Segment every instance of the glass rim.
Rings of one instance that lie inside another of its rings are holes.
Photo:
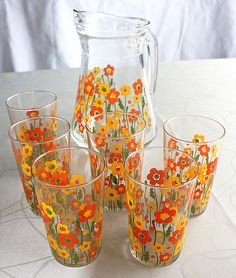
[[[53,92],[45,90],[39,90],[37,89],[35,90],[24,91],[13,95],[7,98],[6,102],[5,100],[5,105],[12,110],[21,111],[30,111],[39,109],[46,108],[51,105],[57,102],[57,97]],[[52,96],[53,96],[54,99],[49,103],[45,105],[39,106],[32,108],[18,108],[9,104],[9,100],[10,101],[14,98],[22,95],[31,94],[35,92],[35,93],[40,92],[47,93]]]
[[[136,136],[140,134],[146,130],[147,124],[145,120],[145,119],[140,116],[135,115],[131,113],[121,112],[119,112],[118,113],[129,116],[135,117],[144,122],[144,125],[142,129],[135,133],[130,135],[119,136],[113,137],[115,136],[108,136],[99,134],[96,132],[92,132],[90,128],[88,126],[88,122],[92,120],[96,117],[98,117],[102,115],[111,114],[117,115],[116,114],[117,112],[115,112],[109,111],[111,112],[104,112],[96,115],[89,118],[85,124],[86,129],[88,133],[93,134],[95,134],[101,138],[110,139],[116,139],[114,140],[121,139],[125,139],[130,138]]]
[[[196,161],[193,157],[182,151],[165,147],[159,146],[152,146],[154,147],[150,147],[139,150],[131,153],[126,159],[124,165],[125,175],[134,182],[135,182],[144,186],[151,188],[166,189],[170,190],[175,189],[177,189],[181,187],[185,187],[190,183],[195,180],[197,181],[197,179],[199,171],[199,167]],[[138,153],[145,153],[143,152],[148,151],[157,150],[155,149],[162,150],[167,150],[171,152],[178,152],[188,157],[193,161],[197,168],[197,171],[194,177],[189,180],[185,182],[181,182],[181,184],[179,185],[169,186],[155,185],[147,184],[134,178],[128,173],[126,169],[127,167],[128,159],[134,155]]]
[[[177,141],[184,142],[190,144],[196,144],[201,145],[213,143],[219,141],[224,138],[225,134],[226,134],[226,130],[224,126],[218,121],[209,117],[205,116],[197,115],[185,115],[181,116],[176,116],[172,117],[165,121],[163,125],[163,129],[164,133],[165,133],[169,136],[173,138]],[[170,121],[183,118],[190,118],[193,117],[202,119],[209,120],[215,123],[221,127],[223,131],[221,136],[219,138],[212,140],[210,140],[202,142],[192,142],[192,141],[179,138],[171,134],[167,131],[166,126]]]
[[[64,147],[58,148],[54,150],[46,152],[37,157],[34,161],[32,165],[32,169],[31,171],[33,179],[37,180],[39,182],[44,185],[45,185],[50,188],[59,189],[70,189],[80,187],[84,187],[89,185],[93,183],[99,179],[101,177],[105,170],[105,160],[99,152],[92,150],[88,148],[75,146],[66,146],[68,147]],[[63,151],[66,150],[85,150],[89,155],[89,153],[96,154],[100,159],[102,163],[102,168],[100,173],[96,177],[89,180],[84,183],[75,185],[58,185],[50,184],[46,182],[39,179],[35,173],[35,164],[41,159],[47,155],[51,153],[55,153],[58,152]]]
[[[68,134],[70,134],[70,124],[66,119],[56,116],[38,116],[40,117],[27,118],[15,123],[12,125],[10,127],[8,131],[8,135],[12,141],[16,142],[19,144],[26,144],[35,146],[36,145],[43,144],[47,143],[54,142],[60,139],[64,136]],[[23,142],[16,139],[12,136],[12,132],[15,127],[23,123],[29,122],[32,120],[38,120],[40,119],[55,119],[60,121],[66,123],[67,127],[66,131],[62,134],[59,136],[53,139],[42,141],[44,142]]]

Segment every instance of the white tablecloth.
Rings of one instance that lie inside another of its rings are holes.
[[[176,278],[236,278],[236,272],[236,73],[236,58],[227,60],[213,60],[166,63],[160,65],[157,94],[154,105],[158,119],[158,135],[151,144],[156,145],[162,144],[162,137],[161,122],[174,115],[191,114],[198,114],[213,117],[225,125],[227,132],[222,151],[212,194],[207,211],[201,216],[190,220],[183,250],[179,259],[170,266],[161,268],[149,268],[135,262],[129,254],[127,246],[128,240],[126,213],[106,213],[104,221],[104,240],[102,252],[96,262],[86,267],[80,268],[68,268],[59,264],[52,258],[45,235],[42,220],[31,213],[24,198],[22,189],[7,134],[9,123],[4,101],[7,97],[17,92],[32,89],[46,89],[54,91],[58,96],[60,115],[70,120],[72,116],[77,84],[78,70],[52,70],[23,73],[0,74],[0,210],[0,277],[63,277],[104,278],[108,277],[117,278],[141,277]]]

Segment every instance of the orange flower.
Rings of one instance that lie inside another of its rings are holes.
[[[97,253],[97,249],[98,248],[94,247],[92,248],[91,248],[88,254],[88,257],[91,258],[95,257]]]
[[[42,137],[44,133],[40,128],[33,128],[35,129],[27,130],[26,132],[29,137],[30,140],[33,141],[37,141],[37,142],[41,141]]]
[[[171,171],[176,171],[176,167],[177,165],[174,161],[173,159],[168,159],[167,164],[167,168]]]
[[[131,139],[129,143],[127,145],[128,149],[132,152],[136,151],[138,145],[135,141],[135,139]]]
[[[180,168],[182,170],[186,167],[190,165],[190,162],[188,157],[186,156],[181,156],[178,161],[177,164]]]
[[[170,253],[166,253],[168,252],[165,253],[161,255],[160,256],[160,262],[166,262],[171,258],[172,254]]]
[[[175,149],[176,149],[177,145],[177,141],[171,138],[168,143],[168,148]]]
[[[88,96],[92,96],[94,91],[94,86],[92,82],[89,81],[84,83],[85,94],[90,95]]]
[[[67,174],[66,172],[62,172],[60,173],[56,173],[52,174],[51,183],[51,184],[60,185],[64,185],[68,184]]]
[[[87,204],[83,206],[83,209],[79,210],[78,215],[80,223],[81,222],[86,222],[88,220],[92,219],[94,217],[96,208],[98,206],[95,204]]]
[[[114,153],[116,154],[112,153],[109,158],[108,161],[108,163],[112,164],[114,162],[121,162],[122,160],[122,155],[119,153]]]
[[[111,89],[109,94],[107,94],[107,99],[111,104],[115,104],[118,100],[118,98],[120,94],[115,88],[113,88]]]
[[[79,241],[75,236],[75,235],[71,233],[65,234],[59,233],[58,235],[58,239],[61,245],[65,246],[70,249],[71,248],[75,247],[73,246],[79,243]]]
[[[27,117],[31,118],[36,117],[40,116],[39,115],[39,111],[37,110],[31,110],[26,113]]]
[[[92,108],[90,112],[90,115],[93,116],[94,116],[99,115],[99,116],[96,117],[95,119],[96,121],[100,119],[103,119],[103,115],[100,115],[98,114],[102,114],[103,112],[103,108],[94,106],[92,106]]]
[[[94,141],[95,143],[97,148],[98,148],[102,147],[106,145],[106,141],[105,138],[98,136],[97,136]]]
[[[75,211],[80,209],[78,208],[80,208],[82,204],[80,200],[79,202],[77,199],[72,199],[70,203],[71,210]]]
[[[177,244],[178,242],[179,241],[183,239],[185,230],[185,227],[184,227],[179,230],[177,230],[174,232],[172,234],[169,238],[168,240],[173,244]]]
[[[207,165],[207,175],[213,174],[215,172],[217,164],[218,159],[216,157],[214,160]]]
[[[151,185],[156,185],[156,184],[160,185],[164,184],[165,172],[163,170],[159,170],[156,168],[151,168],[149,174],[147,175],[147,179],[148,179]]]
[[[119,195],[124,194],[126,190],[125,186],[123,185],[125,184],[120,184],[120,185],[115,188],[115,189]]]
[[[210,147],[208,145],[204,144],[205,145],[201,145],[198,149],[198,151],[201,153],[199,154],[203,156],[207,156],[207,155],[210,150]]]
[[[136,153],[135,155],[130,158],[129,158],[128,162],[129,166],[130,169],[134,169],[138,167],[140,161],[140,157],[139,153]]]
[[[168,207],[163,207],[162,209],[157,211],[154,213],[155,219],[158,224],[166,223],[170,223],[172,222],[174,217],[176,214],[176,210],[167,208]]]
[[[108,64],[106,68],[102,69],[104,70],[104,75],[106,76],[110,76],[108,75],[112,76],[114,71],[114,67],[109,64]]]
[[[133,83],[133,87],[135,95],[141,94],[143,90],[143,84],[141,80],[139,78],[137,81]]]
[[[140,111],[133,108],[132,108],[130,112],[130,114],[132,114],[136,116],[139,116],[140,115]],[[138,119],[139,118],[135,117],[129,115],[128,118],[129,118],[129,122],[137,121]]]

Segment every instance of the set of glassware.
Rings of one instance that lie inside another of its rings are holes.
[[[66,266],[82,266],[91,263],[100,253],[102,244],[103,208],[112,211],[127,210],[130,251],[134,258],[143,264],[161,266],[170,264],[179,257],[183,244],[189,215],[196,216],[205,211],[210,194],[225,130],[223,126],[210,118],[198,116],[183,116],[170,119],[163,125],[164,137],[164,147],[145,148],[144,145],[155,136],[156,124],[151,102],[151,96],[155,90],[157,71],[157,44],[149,29],[149,22],[144,19],[116,17],[102,13],[79,12],[75,10],[75,20],[83,51],[79,84],[71,130],[73,139],[79,144],[87,143],[89,148],[70,146],[70,124],[65,120],[57,116],[57,98],[53,93],[45,91],[34,91],[22,93],[9,98],[6,103],[11,123],[9,134],[26,198],[32,211],[43,219],[50,248],[55,259]]]

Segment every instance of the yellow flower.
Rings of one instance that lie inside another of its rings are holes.
[[[119,123],[117,119],[114,117],[110,117],[112,118],[108,118],[107,121],[107,126],[111,127],[110,128],[110,129],[114,129],[118,128]]]
[[[217,149],[216,145],[213,145],[211,149],[212,157],[215,158],[217,153]]]
[[[70,188],[65,188],[61,189],[61,191],[62,192],[67,195],[69,195],[73,193],[74,191],[74,189],[73,188],[69,189]]]
[[[70,212],[68,213],[64,216],[63,217],[63,221],[65,221],[67,223],[71,224],[71,225],[75,223],[76,218],[73,213]]]
[[[174,256],[178,254],[181,250],[183,245],[184,239],[184,238],[180,240],[175,247],[174,254]]]
[[[69,234],[70,233],[69,228],[68,226],[64,224],[58,223],[56,226],[57,232],[61,233],[62,234]]]
[[[48,205],[43,202],[42,203],[42,208],[43,212],[48,218],[53,219],[51,218],[55,217],[55,214],[52,207]]]
[[[134,98],[133,99],[135,104],[139,104],[140,102],[140,95],[136,95],[132,97]]]
[[[122,145],[120,143],[116,143],[115,145],[114,143],[113,149],[114,153],[118,153],[118,154],[122,153]]]
[[[127,190],[131,192],[131,194],[133,190],[135,185],[133,180],[129,180],[127,184]]]
[[[68,259],[70,255],[69,256],[69,252],[65,249],[58,249],[57,252],[58,252],[58,256],[64,258],[64,259]]]
[[[24,131],[20,130],[17,132],[17,137],[19,141],[24,142],[26,142],[28,138],[27,137]]]
[[[32,154],[33,147],[29,145],[26,145],[22,147],[22,152],[24,157],[26,158],[31,156]]]
[[[151,210],[156,210],[156,203],[153,201],[152,201],[147,204],[148,210],[153,211]]]
[[[118,175],[123,173],[124,171],[124,167],[122,163],[120,162],[114,162],[107,168],[110,170],[111,170],[113,175]]]
[[[109,84],[107,83],[103,83],[99,84],[99,86],[98,91],[100,95],[101,93],[102,95],[107,96],[107,95],[110,91]]]
[[[138,217],[136,215],[134,218],[134,222],[137,227],[142,230],[144,229],[144,221]]]
[[[80,101],[80,106],[81,110],[84,110],[86,106],[85,103],[85,101],[83,100]]]
[[[188,171],[186,171],[184,175],[187,173],[189,179],[191,179],[196,176],[198,170],[197,166],[193,166],[189,168]],[[188,179],[184,177],[186,181]]]
[[[141,245],[137,242],[132,242],[132,247],[135,251],[135,252],[139,253],[141,250]]]
[[[93,72],[94,76],[97,76],[100,72],[100,68],[98,67],[94,67]]]
[[[57,120],[54,120],[53,123],[53,131],[57,131]]]
[[[21,125],[21,129],[24,133],[25,132],[28,130],[26,123],[22,123]]]
[[[116,109],[116,110],[115,114],[116,112],[115,117],[119,119],[123,116],[123,110],[121,109]]]
[[[101,135],[106,135],[108,132],[108,127],[106,126],[103,125],[99,126],[99,131]]]
[[[86,183],[86,181],[82,175],[78,174],[77,175],[73,175],[70,180],[70,184],[75,185],[82,184]]]
[[[135,204],[133,199],[127,191],[126,197],[127,195],[127,201],[129,209],[131,210],[135,208]]]
[[[186,216],[185,216],[181,219],[180,219],[176,225],[176,230],[179,230],[183,228],[184,227],[185,229],[188,221],[188,220]]]
[[[56,250],[57,248],[58,250],[58,245],[56,240],[49,234],[48,235],[48,240],[49,244],[52,248]]]
[[[53,161],[46,161],[45,164],[45,170],[48,172],[52,173],[52,174],[56,172],[59,167],[56,160],[51,160]]]
[[[99,107],[103,107],[105,103],[103,99],[101,98],[95,98],[93,104],[94,106]]]
[[[190,155],[191,157],[193,155],[193,151],[190,147],[188,148],[184,148],[183,151],[184,152]]]
[[[105,194],[104,199],[107,200],[115,201],[119,196],[116,190],[112,188],[108,187],[110,188],[105,189]]]
[[[166,186],[171,186],[180,185],[181,184],[180,180],[178,176],[170,176],[166,183]]]
[[[84,229],[83,234],[84,236],[88,235],[88,231],[85,231]]]
[[[156,234],[157,238],[163,238],[164,234],[162,231],[157,231]]]
[[[204,142],[205,138],[204,135],[201,135],[195,134],[193,139],[192,142],[197,142],[195,143]]]
[[[102,83],[102,78],[101,77],[97,77],[96,80],[96,85],[98,85]]]
[[[91,242],[89,241],[83,241],[83,244],[79,246],[79,249],[84,252],[88,250],[89,249],[90,249]]]
[[[121,94],[122,95],[126,97],[129,96],[131,91],[130,86],[126,85],[124,85],[120,88]]]
[[[154,246],[153,244],[151,247],[155,253],[162,252],[163,250],[163,244],[159,242],[156,242]]]
[[[22,170],[26,176],[31,177],[31,167],[26,163],[24,163],[22,164],[21,165]]]

